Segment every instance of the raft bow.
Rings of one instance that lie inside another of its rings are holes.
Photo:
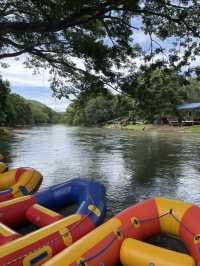
[[[0,255],[0,266],[36,266],[40,265],[65,248],[69,246],[103,222],[105,215],[105,191],[104,186],[95,181],[81,178],[78,178],[49,188],[32,196],[28,196],[1,203],[0,204]],[[24,236],[22,236],[8,227],[15,228],[28,221],[41,229],[39,229]],[[77,204],[78,208],[75,214],[69,216],[64,218],[61,214],[55,211],[64,207],[71,202]]]

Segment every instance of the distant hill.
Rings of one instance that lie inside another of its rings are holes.
[[[34,100],[30,100],[26,99],[19,95],[11,92],[10,85],[8,81],[3,81],[0,75],[0,126],[9,126],[24,125],[41,124],[56,123],[60,121],[62,116],[60,113],[58,113],[40,102]]]
[[[60,117],[60,113],[59,113],[55,111],[49,107],[40,102],[33,100],[26,100],[28,103],[30,107],[32,114],[33,120],[35,124],[48,123],[56,123],[59,121]]]

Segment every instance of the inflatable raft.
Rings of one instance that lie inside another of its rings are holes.
[[[35,193],[39,188],[42,182],[42,175],[37,170],[30,168],[24,168],[20,167],[22,168],[12,169],[2,173],[0,173],[0,202],[7,200],[8,200],[26,195]]]
[[[126,266],[200,266],[200,208],[190,203],[163,198],[154,198],[143,202],[133,206],[120,213],[102,225],[85,236],[70,247],[59,254],[49,261],[43,266],[112,266],[119,265],[120,259],[122,264]],[[160,233],[171,235],[178,237],[183,241],[191,255],[191,256],[177,252],[172,251],[145,243],[144,241],[149,238]]]
[[[105,215],[105,191],[103,186],[97,182],[80,178],[79,178],[54,186],[36,194],[27,196],[12,200],[0,203],[0,265],[3,266],[36,266],[40,265],[65,248],[69,246],[103,222]],[[36,226],[37,230],[28,234],[23,236],[12,229],[17,228],[27,222]],[[76,213],[65,218],[57,211],[67,206],[70,203],[76,203],[78,206]]]

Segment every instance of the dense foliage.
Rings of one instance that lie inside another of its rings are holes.
[[[185,89],[187,96],[188,102],[200,102],[200,82],[199,78],[190,78],[189,81],[188,85],[185,88]]]
[[[165,115],[178,115],[176,106],[184,102],[200,102],[200,81],[196,78],[186,79],[183,75],[168,68],[151,67],[142,68],[133,76],[127,77],[124,90],[130,96],[124,95],[116,95],[116,94],[96,92],[96,97],[90,92],[80,94],[67,109],[64,117],[67,123],[73,125],[93,125],[102,124],[108,121],[121,117],[121,120],[128,120],[133,122],[137,119],[152,123],[156,121],[159,122],[161,117]]]
[[[127,78],[124,84],[124,90],[135,99],[135,108],[146,121],[152,122],[159,119],[161,115],[170,114],[176,114],[176,106],[181,103],[185,101],[190,101],[186,91],[187,90],[185,86],[189,83],[183,75],[173,70],[166,67],[159,67],[161,68],[151,66],[151,67],[145,66],[147,67],[143,67],[136,73]],[[188,90],[191,90],[192,84],[188,85]]]
[[[96,87],[106,88],[111,87],[118,91],[123,89],[123,77],[128,73],[132,73],[134,69],[134,59],[140,56],[140,63],[145,62],[154,58],[161,58],[176,69],[187,63],[189,59],[194,60],[199,53],[200,21],[200,6],[198,0],[97,0],[88,1],[76,0],[52,0],[44,1],[28,0],[24,1],[8,0],[1,0],[0,11],[0,59],[18,56],[24,54],[27,66],[36,68],[43,67],[49,68],[52,78],[52,86],[57,96],[75,94]],[[140,47],[136,43],[136,37],[137,33],[145,35],[146,41],[145,47]],[[163,41],[170,43],[167,48]]]
[[[32,117],[34,124],[49,123],[56,123],[58,122],[60,118],[60,114],[56,112],[50,108],[43,104],[37,101],[31,100],[27,100],[28,103],[30,107],[32,115]]]
[[[7,120],[7,111],[9,107],[9,102],[8,100],[10,92],[9,83],[8,81],[3,81],[1,78],[0,80],[0,124],[2,124],[6,122]]]
[[[97,93],[96,97],[94,97],[89,93],[87,98],[85,94],[81,93],[78,97],[67,109],[65,115],[64,113],[63,121],[71,125],[101,125],[104,123],[120,117],[129,117],[130,113],[133,109],[134,101],[130,98],[118,95],[114,95],[110,93]]]
[[[59,114],[58,114],[50,108],[36,101],[27,100],[20,96],[16,94],[11,93],[9,83],[0,79],[0,126],[6,126],[23,125],[34,124],[49,123],[53,123],[57,122],[59,118]]]

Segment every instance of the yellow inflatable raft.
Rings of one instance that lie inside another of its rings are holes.
[[[7,200],[34,193],[38,190],[42,182],[43,177],[42,177],[41,173],[34,169],[30,168],[24,168],[20,167],[22,168],[12,169],[2,173],[0,173],[0,202]]]

